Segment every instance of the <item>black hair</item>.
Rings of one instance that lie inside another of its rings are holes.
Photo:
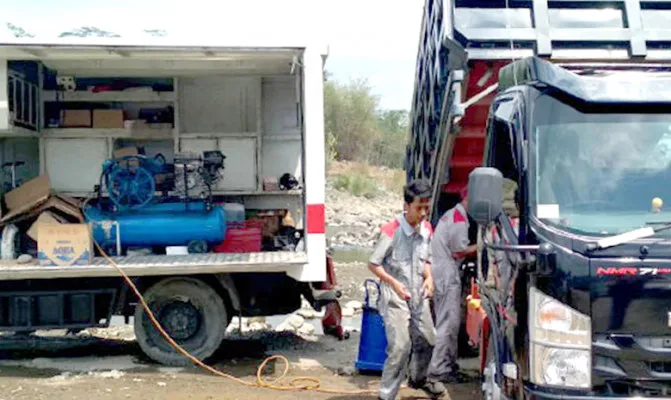
[[[432,194],[431,185],[429,181],[425,179],[416,179],[409,182],[407,186],[404,187],[404,200],[406,204],[411,204],[415,199],[417,197],[421,199],[426,199],[431,198]]]

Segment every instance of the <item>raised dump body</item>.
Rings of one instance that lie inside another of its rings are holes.
[[[458,192],[467,182],[470,171],[482,164],[488,110],[496,90],[500,68],[515,60],[535,55],[574,69],[606,63],[615,69],[633,63],[644,63],[653,68],[671,59],[671,30],[667,29],[671,21],[671,3],[660,1],[623,0],[619,1],[553,1],[543,0],[527,1],[427,0],[424,8],[417,60],[410,135],[406,160],[407,177],[429,177],[436,185],[436,207],[433,214],[434,219],[456,202]]]

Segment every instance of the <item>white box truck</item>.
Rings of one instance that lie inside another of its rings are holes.
[[[161,363],[176,365],[189,363],[157,333],[114,267],[94,249],[89,259],[73,264],[60,252],[50,265],[39,245],[38,224],[79,222],[71,217],[81,211],[79,224],[88,224],[95,238],[140,289],[165,330],[187,350],[202,360],[218,349],[232,316],[264,316],[290,313],[301,307],[301,294],[317,307],[335,301],[338,294],[328,286],[324,201],[325,165],[323,102],[323,70],[327,47],[305,43],[247,43],[237,38],[233,43],[186,45],[154,37],[141,44],[118,38],[63,38],[49,42],[30,38],[20,38],[0,44],[0,156],[5,174],[2,224],[2,262],[0,266],[0,330],[22,332],[49,329],[107,327],[113,315],[134,316],[137,341],[148,356]],[[164,190],[166,176],[188,189],[206,181],[207,195],[194,198],[176,195],[179,184]],[[210,219],[192,222],[183,216],[224,210]],[[210,172],[208,154],[223,155],[225,162]],[[187,243],[167,243],[164,238],[174,234],[195,239]],[[205,230],[214,231],[214,243],[195,240]],[[158,220],[144,209],[166,206]],[[230,246],[235,231],[248,240]],[[178,161],[186,155],[197,155],[189,162]],[[111,239],[106,247],[99,238]],[[224,226],[223,242],[218,228]]]

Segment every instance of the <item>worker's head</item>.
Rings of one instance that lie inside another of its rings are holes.
[[[462,207],[467,208],[468,198],[468,187],[466,184],[460,191],[459,193],[460,197],[460,203],[464,206]]]
[[[432,192],[430,182],[424,179],[411,180],[404,189],[404,210],[406,213],[406,220],[412,225],[417,225],[428,216]]]

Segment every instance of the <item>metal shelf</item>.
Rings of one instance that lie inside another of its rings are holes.
[[[98,93],[83,91],[70,92],[56,91],[42,91],[42,97],[43,101],[48,102],[171,102],[175,101],[176,97],[174,92],[159,92],[137,91],[107,91]]]
[[[272,197],[281,197],[285,196],[290,197],[298,197],[303,195],[303,191],[299,190],[281,191],[219,191],[213,190],[213,196],[240,197],[261,197],[265,196]],[[59,191],[60,194],[70,197],[83,198],[91,196],[98,196],[92,191]],[[107,193],[103,191],[102,197],[107,197]],[[176,193],[169,193],[169,195],[173,195]]]
[[[174,129],[161,129],[157,128],[141,129],[107,129],[85,128],[51,128],[42,130],[43,136],[47,138],[80,138],[103,137],[149,139],[173,139],[173,135]]]

